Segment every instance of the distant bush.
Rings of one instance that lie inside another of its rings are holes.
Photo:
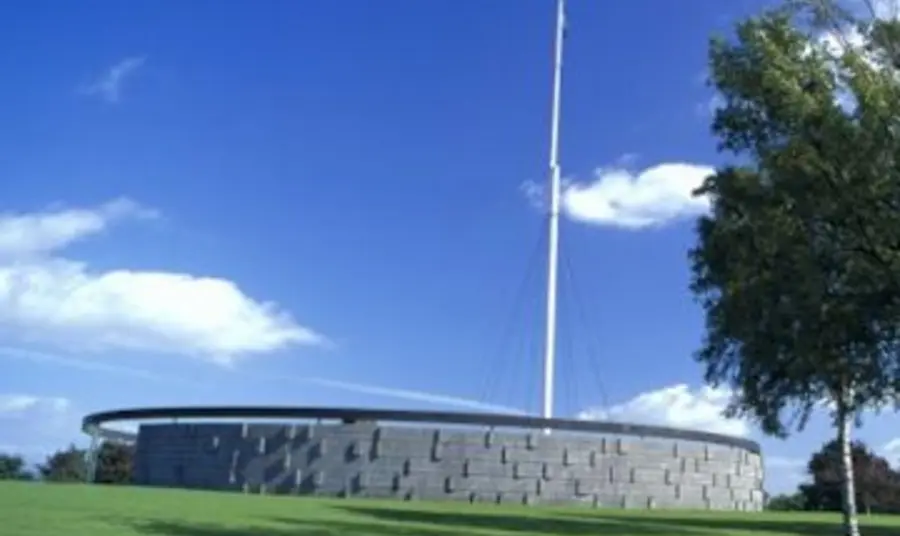
[[[27,469],[27,465],[23,457],[18,455],[6,454],[0,453],[0,480],[32,480],[36,477],[32,472]]]
[[[99,448],[97,455],[97,464],[95,476],[95,482],[105,484],[129,484],[132,480],[133,446],[111,442],[103,442]],[[86,480],[88,469],[87,450],[71,445],[67,448],[56,452],[48,457],[44,463],[38,467],[44,480],[55,482],[82,482]]]

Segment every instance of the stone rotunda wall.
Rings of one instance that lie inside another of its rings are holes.
[[[217,423],[144,424],[139,428],[135,461],[135,483],[141,485],[240,491],[248,493],[468,501],[536,504],[559,503],[625,508],[700,508],[721,510],[760,511],[763,506],[763,469],[760,455],[740,447],[689,441],[555,431],[548,436],[538,431],[494,430],[411,425],[384,425],[371,422],[339,424],[245,424]]]

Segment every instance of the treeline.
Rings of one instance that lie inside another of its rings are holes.
[[[767,504],[768,510],[795,511],[842,511],[842,474],[841,449],[838,441],[834,440],[827,443],[810,457],[806,469],[808,480],[800,484],[794,493],[775,496],[770,498]],[[878,455],[862,442],[858,441],[852,443],[852,457],[855,479],[856,501],[862,511],[869,513],[900,513],[900,470],[893,468],[888,460]]]
[[[85,482],[88,471],[88,451],[71,445],[48,456],[43,463],[31,468],[23,456],[0,453],[0,480],[39,480],[51,482]],[[133,446],[115,442],[103,442],[98,450],[95,482],[106,484],[129,484],[132,480],[132,467],[134,452]]]

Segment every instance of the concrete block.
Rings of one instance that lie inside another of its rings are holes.
[[[762,465],[758,456],[736,448],[721,448],[674,441],[652,440],[626,440],[577,434],[555,434],[548,436],[511,431],[478,429],[462,430],[419,429],[412,427],[379,427],[373,423],[299,425],[293,423],[282,425],[214,424],[141,426],[135,457],[135,480],[140,484],[243,491],[253,493],[450,500],[585,505],[623,505],[636,508],[702,507],[754,511],[762,509]]]
[[[352,440],[346,449],[345,454],[345,461],[349,463],[361,458],[363,448],[358,440]]]

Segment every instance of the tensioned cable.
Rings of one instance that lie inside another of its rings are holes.
[[[577,350],[572,323],[575,316],[564,305],[560,310],[558,326],[560,336],[558,345],[561,377],[563,385],[563,401],[568,411],[578,410],[582,401],[579,395],[579,380],[577,362]],[[562,278],[560,289],[560,305],[567,304],[568,293],[572,291],[566,284],[566,279]]]
[[[522,346],[521,359],[515,361],[517,366],[510,378],[512,390],[519,387],[524,391],[525,406],[532,414],[539,414],[541,409],[541,397],[542,387],[539,375],[533,372],[541,370],[542,360],[543,338],[532,335],[540,333],[540,329],[524,329],[522,333]],[[539,302],[536,301],[534,309],[535,313],[540,312]],[[535,294],[535,299],[540,295]]]
[[[517,326],[516,315],[524,310],[523,302],[528,296],[528,287],[531,280],[535,277],[537,270],[541,263],[539,261],[546,246],[547,232],[546,218],[541,218],[540,229],[531,253],[527,259],[524,273],[515,293],[511,310],[501,334],[497,352],[489,356],[490,366],[485,375],[479,395],[481,400],[487,402],[493,390],[497,388],[496,383],[502,378],[506,363],[504,348],[509,344],[509,340],[515,334]]]
[[[498,399],[512,406],[518,407],[527,412],[531,413],[534,409],[529,406],[533,401],[530,391],[531,384],[529,383],[530,375],[526,372],[533,370],[528,358],[533,357],[530,345],[533,338],[526,336],[532,332],[527,327],[527,322],[523,320],[515,331],[518,336],[509,348],[509,353],[505,355],[510,364],[508,370],[498,375],[498,380],[497,393]],[[527,306],[522,305],[523,312],[528,310]]]
[[[567,252],[561,256],[563,267],[564,278],[568,279],[572,297],[578,316],[584,328],[587,333],[585,337],[586,353],[591,375],[596,382],[602,408],[608,408],[609,401],[603,382],[602,370],[599,363],[600,346],[595,330],[591,328],[585,306],[578,291],[578,286],[570,256]]]

